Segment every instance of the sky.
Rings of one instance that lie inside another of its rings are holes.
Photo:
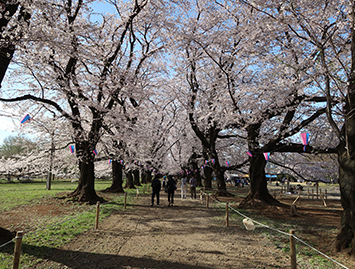
[[[10,117],[7,116],[10,114],[8,110],[4,108],[2,104],[0,102],[0,145],[2,144],[4,139],[9,136],[15,136],[17,135],[19,130],[20,124],[21,119],[18,120],[18,124],[16,127],[16,125]]]

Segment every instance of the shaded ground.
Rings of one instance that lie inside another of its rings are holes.
[[[150,207],[150,195],[141,196],[132,208],[116,212],[100,223],[99,230],[92,229],[77,237],[72,241],[59,249],[52,249],[50,257],[46,257],[42,262],[30,268],[70,268],[74,269],[117,268],[133,269],[150,268],[190,268],[195,269],[214,268],[290,268],[289,253],[278,245],[288,244],[288,238],[269,236],[267,229],[258,227],[255,231],[248,231],[242,226],[242,217],[231,216],[230,227],[225,227],[225,208],[218,209],[217,203],[211,203],[209,209],[200,200],[180,199],[177,191],[174,207],[168,207],[166,194],[162,192],[161,202],[159,206]],[[287,210],[279,208],[265,208],[246,212],[265,221],[269,219],[283,227],[298,227],[296,234],[322,251],[327,251],[335,234],[340,222],[341,207],[338,200],[327,200],[327,207],[319,200],[308,200],[304,197],[297,202],[298,216],[292,218]],[[8,214],[4,213],[0,217],[0,225],[6,228],[29,230],[30,223],[40,217],[63,213],[71,208],[65,205],[60,201],[50,198],[51,202],[46,205],[23,206]],[[355,264],[348,261],[346,255],[338,254],[331,255],[346,265],[350,268],[355,268]],[[231,205],[237,205],[247,189],[237,189],[241,195],[234,198],[227,198]],[[299,268],[326,268],[308,265],[306,261],[301,261]],[[295,197],[288,196],[280,201],[290,204],[294,201]],[[43,249],[31,247],[33,253],[40,253]],[[23,223],[22,214],[30,217]],[[29,226],[23,228],[24,223]]]
[[[199,200],[183,199],[177,198],[173,207],[167,207],[166,195],[162,196],[161,206],[150,207],[149,197],[139,198],[139,204],[131,211],[126,211],[112,216],[101,223],[99,231],[92,230],[82,235],[72,242],[61,249],[54,252],[52,258],[33,268],[182,268],[288,268],[288,259],[281,251],[276,249],[269,240],[256,237],[253,233],[239,227],[224,227],[223,217],[219,210],[207,209]]]

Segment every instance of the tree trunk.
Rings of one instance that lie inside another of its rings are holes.
[[[151,172],[149,170],[145,169],[143,169],[141,173],[141,182],[142,184],[146,184],[151,182]]]
[[[336,239],[336,249],[339,251],[345,249],[347,249],[353,260],[355,260],[355,240],[354,236],[355,232],[355,118],[353,114],[355,107],[355,33],[354,29],[355,25],[355,7],[352,3],[351,22],[351,64],[350,75],[348,83],[348,93],[345,99],[344,112],[344,116],[345,122],[341,130],[341,138],[338,147],[339,178],[339,182],[341,194],[341,200],[343,211],[341,222],[341,229]],[[330,91],[330,86],[328,86],[328,90]]]
[[[98,201],[103,202],[104,200],[103,198],[99,197],[96,193],[94,183],[95,178],[94,173],[94,164],[93,160],[85,163],[80,161],[79,164],[79,171],[80,173],[78,186],[75,191],[70,194],[69,193],[69,197],[74,197],[76,201],[83,202],[89,202],[90,204],[94,204]]]
[[[141,186],[140,179],[140,173],[138,169],[136,169],[133,171],[134,185],[137,186]]]
[[[263,154],[254,154],[250,162],[249,174],[250,182],[250,187],[249,192],[242,202],[240,203],[239,207],[241,208],[248,207],[257,203],[265,203],[269,205],[284,206],[280,202],[273,198],[269,193],[267,187],[267,182],[265,172],[266,161]]]
[[[340,232],[337,236],[336,241],[336,248],[339,252],[344,249],[348,249],[348,253],[355,259],[355,240],[354,236],[355,232],[355,159],[351,158],[350,157],[347,150],[345,148],[344,142],[340,143],[338,152],[339,172],[339,182],[341,194],[341,200],[343,211],[341,221],[341,228]],[[351,140],[351,144],[355,142],[354,140]],[[347,147],[355,149],[353,146]]]
[[[213,169],[207,166],[204,168],[205,182],[205,188],[208,189],[212,189],[212,177]]]
[[[11,60],[15,51],[15,47],[12,43],[11,45],[11,40],[9,38],[2,35],[2,32],[5,31],[6,27],[11,19],[15,14],[18,9],[19,5],[19,1],[7,1],[7,3],[3,5],[4,10],[3,11],[0,15],[0,36],[3,42],[2,46],[0,49],[0,87]],[[7,41],[6,43],[6,39],[9,39]]]
[[[224,177],[224,172],[219,163],[217,159],[217,157],[215,163],[213,166],[213,170],[215,174],[216,178],[217,186],[217,195],[220,196],[233,196],[232,194],[228,193],[226,189],[226,185]]]
[[[120,162],[116,160],[112,160],[112,185],[104,191],[109,192],[118,193],[122,193],[124,192],[123,187],[123,177],[122,166]]]
[[[136,188],[133,181],[133,176],[131,171],[127,171],[126,173],[125,171],[126,177],[126,183],[125,188],[134,189]]]
[[[8,67],[15,51],[15,47],[13,46],[8,47],[10,48],[4,48],[0,49],[0,87],[2,82]]]

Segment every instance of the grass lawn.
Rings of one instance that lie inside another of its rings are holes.
[[[35,180],[32,182],[27,182],[0,180],[0,224],[2,228],[19,231],[22,230],[26,233],[23,239],[23,247],[25,254],[21,255],[21,268],[28,268],[48,256],[53,248],[57,248],[72,240],[75,236],[93,228],[94,226],[96,214],[96,206],[76,203],[66,199],[57,199],[57,197],[62,197],[76,189],[78,183],[67,180],[58,180],[52,181],[51,190],[46,190],[46,180]],[[109,203],[100,207],[100,219],[108,217],[111,213],[123,209],[124,194],[107,194],[99,193],[99,196],[103,196]],[[0,269],[5,268],[12,268],[14,242],[0,248]],[[111,181],[96,180],[95,185],[95,189],[98,193],[111,185]],[[126,190],[128,198],[128,205],[134,202],[137,191],[133,189],[131,190]],[[12,225],[11,219],[19,218],[17,214],[21,214],[21,219],[13,222],[17,224]]]

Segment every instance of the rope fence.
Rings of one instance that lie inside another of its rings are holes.
[[[229,226],[229,222],[228,218],[229,216],[228,209],[230,209],[236,213],[244,218],[243,223],[247,230],[251,230],[255,229],[254,223],[265,228],[269,229],[286,236],[290,237],[291,261],[291,269],[296,268],[296,256],[295,245],[294,240],[296,240],[308,247],[329,260],[343,268],[350,269],[332,258],[313,247],[309,244],[294,235],[294,230],[292,230],[288,233],[275,228],[269,226],[255,220],[242,213],[229,205],[229,203],[224,203],[219,201],[215,198],[213,194],[211,195],[201,190],[200,197],[202,203],[202,195],[206,195],[206,208],[209,208],[209,201],[210,199],[218,204],[222,209],[222,205],[226,207],[226,226]]]
[[[350,269],[334,259],[323,253],[301,239],[294,235],[294,230],[292,230],[288,233],[262,223],[256,220],[249,217],[241,212],[230,206],[228,202],[224,203],[217,200],[213,192],[211,195],[201,190],[200,193],[200,202],[203,203],[203,196],[207,197],[206,198],[206,208],[208,209],[210,206],[210,200],[215,203],[221,208],[225,208],[225,214],[226,226],[229,226],[229,210],[231,210],[237,214],[244,218],[243,223],[247,230],[255,230],[255,224],[273,231],[288,237],[290,237],[291,263],[291,269],[296,268],[296,255],[295,240],[296,240],[304,245],[309,248],[343,268]],[[49,229],[62,224],[68,221],[70,221],[92,210],[92,208],[87,210],[70,218],[66,219],[62,221],[34,231],[25,234],[21,231],[17,232],[17,234],[15,238],[1,245],[0,244],[0,248],[2,248],[15,241],[14,257],[13,264],[13,269],[17,269],[19,267],[19,263],[21,247],[22,238],[28,235],[37,233],[44,230]],[[99,202],[95,205],[96,211],[95,220],[95,224],[94,228],[97,230],[99,229],[99,225],[100,207],[105,205],[113,203],[117,201],[111,201],[104,203],[100,204]],[[127,201],[127,191],[124,194],[124,203],[123,208],[126,209]],[[130,196],[139,199],[139,190],[137,187],[137,194],[131,193]],[[145,194],[145,187],[143,184],[143,194]],[[149,190],[149,185],[147,185],[147,193]]]

